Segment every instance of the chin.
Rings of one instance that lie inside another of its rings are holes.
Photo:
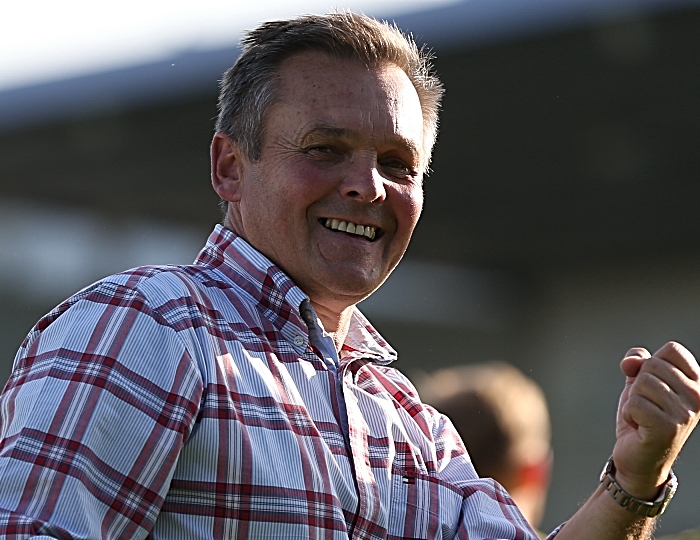
[[[356,304],[363,300],[369,296],[379,288],[383,281],[374,280],[368,281],[361,281],[357,280],[351,284],[347,282],[339,286],[335,287],[335,291],[341,296],[345,298],[353,298],[352,304]]]
[[[313,281],[305,284],[309,287],[305,287],[303,282],[297,282],[307,295],[314,290],[347,306],[355,304],[370,296],[384,281],[388,275],[381,272],[376,267],[370,272],[365,273],[359,272],[357,265],[345,264],[341,266],[327,267],[313,276]]]

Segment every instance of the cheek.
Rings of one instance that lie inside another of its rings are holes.
[[[334,184],[334,177],[329,171],[321,169],[301,160],[290,160],[282,164],[272,172],[274,181],[272,188],[275,192],[277,197],[283,201],[282,206],[286,204],[296,207],[307,205],[327,194]]]
[[[424,198],[423,200],[423,192],[422,187],[418,189],[418,194],[415,199],[414,208],[414,218],[417,223],[418,220],[422,212]]]
[[[416,187],[405,190],[407,191],[403,193],[402,210],[402,219],[413,229],[419,220],[423,206],[423,194],[422,187]]]

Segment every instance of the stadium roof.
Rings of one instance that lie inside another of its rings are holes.
[[[0,91],[0,131],[9,131],[73,116],[108,110],[117,110],[174,101],[205,92],[212,92],[223,70],[231,64],[238,54],[237,46],[229,44],[225,46],[205,48],[190,46],[172,49],[157,59],[144,62],[136,60],[120,67],[100,68],[78,75],[67,76],[54,73],[52,80],[17,85]],[[431,6],[420,11],[412,4],[414,11],[396,15],[398,8],[388,0],[377,3],[370,15],[395,21],[404,30],[412,33],[418,41],[427,43],[439,52],[457,47],[475,47],[547,32],[559,32],[579,26],[696,6],[700,5],[700,0],[554,0],[465,0],[451,3],[425,2]],[[255,26],[256,20],[246,21],[242,18],[238,23],[244,27]],[[7,50],[4,54],[6,61],[12,52]]]

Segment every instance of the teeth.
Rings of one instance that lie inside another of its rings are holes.
[[[376,228],[369,226],[357,225],[351,222],[341,221],[337,219],[331,219],[329,218],[325,220],[325,225],[328,229],[343,231],[352,234],[363,236],[371,240],[375,238],[376,232]]]

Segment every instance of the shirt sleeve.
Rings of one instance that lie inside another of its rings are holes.
[[[436,449],[436,456],[441,479],[461,488],[463,496],[461,516],[457,528],[455,540],[470,540],[476,538],[484,538],[504,540],[538,540],[539,536],[526,520],[506,490],[497,482],[490,478],[480,478],[475,472],[461,438],[449,419],[431,407],[425,406],[433,415],[433,433]],[[550,534],[547,540],[553,540],[559,528]]]
[[[204,383],[180,336],[137,290],[114,282],[103,282],[69,300],[39,322],[20,349],[12,373],[0,400],[0,538],[145,538],[154,523],[166,495],[181,448],[195,424]]]
[[[552,540],[556,537],[557,533],[561,530],[566,523],[566,522],[560,525],[546,537],[546,540]]]
[[[444,531],[446,536],[461,540],[487,539],[498,540],[539,540],[539,536],[526,520],[506,490],[497,482],[490,478],[480,478],[474,469],[464,443],[450,419],[431,406],[422,402],[415,387],[402,373],[390,368],[379,368],[387,377],[384,385],[391,385],[392,396],[399,397],[403,409],[409,412],[415,425],[425,438],[414,434],[414,443],[422,440],[421,449],[426,460],[432,464],[429,469],[430,474],[436,476],[441,482],[459,492],[461,496],[457,503],[461,505],[454,514],[459,513],[459,518],[451,523],[449,531]],[[548,536],[546,540],[553,540],[561,526]]]

